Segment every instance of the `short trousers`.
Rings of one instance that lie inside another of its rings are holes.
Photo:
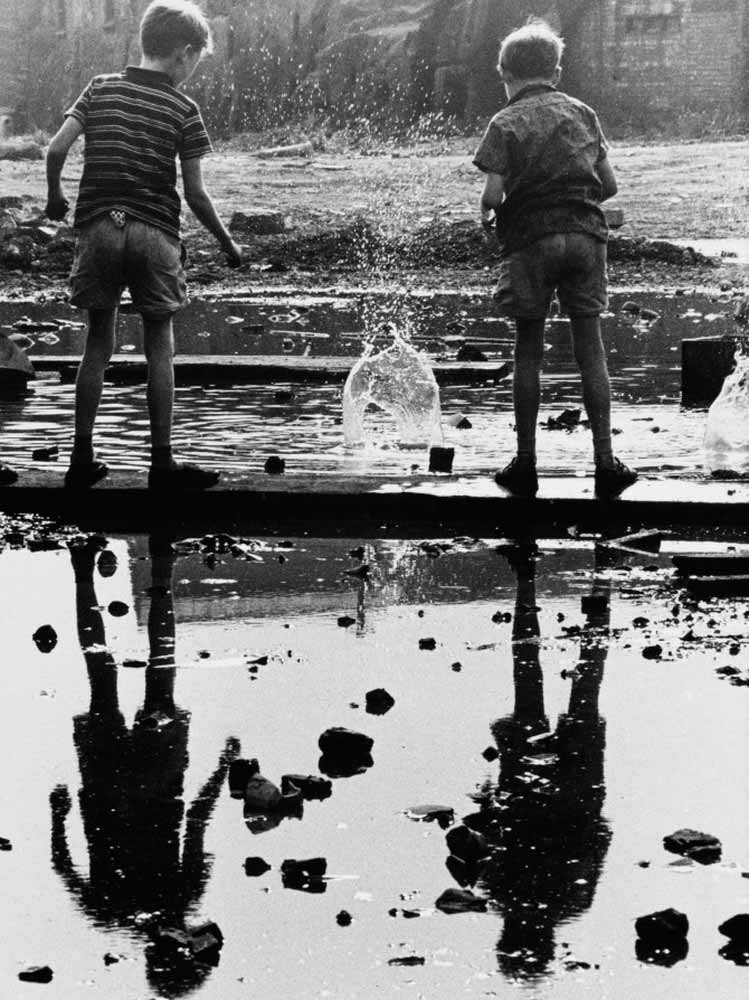
[[[546,317],[555,291],[557,292],[562,310],[571,317],[596,317],[607,308],[606,244],[585,233],[571,232],[546,236],[519,250],[511,253],[501,260],[498,281],[494,294],[494,300],[500,313],[509,317],[523,319],[541,319]]]
[[[109,212],[86,224],[78,233],[70,280],[70,302],[75,306],[89,310],[107,310],[117,308],[124,288],[129,289],[135,311],[156,318],[169,316],[181,309],[187,302],[186,282],[183,267],[182,245],[179,240],[158,228],[126,215],[121,227]]]

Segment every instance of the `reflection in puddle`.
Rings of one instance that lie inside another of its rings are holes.
[[[692,544],[671,539],[668,550],[605,563],[589,541],[509,546],[467,538],[434,542],[202,537],[171,547],[159,538],[70,539],[57,551],[6,547],[0,554],[0,589],[14,601],[5,625],[6,681],[0,716],[5,802],[0,831],[14,847],[0,854],[7,891],[0,923],[4,944],[1,974],[10,981],[30,962],[50,964],[60,996],[233,998],[396,995],[415,984],[429,998],[501,995],[511,983],[527,981],[538,998],[661,997],[666,974],[673,995],[741,996],[743,968],[721,945],[716,928],[745,905],[747,799],[744,775],[749,717],[741,653],[749,643],[749,621],[742,603],[720,598],[695,600],[674,573],[669,554]],[[279,822],[246,822],[242,803],[232,798],[225,777],[232,761],[257,759],[265,793],[292,794],[293,777],[312,788],[321,777],[320,734],[340,726],[373,741],[369,765],[349,777],[344,769],[331,770],[323,795],[310,794]],[[657,970],[635,948],[634,919],[671,904],[690,915],[689,959]],[[674,868],[662,837],[683,824],[712,832],[723,842],[722,862]],[[171,955],[153,945],[154,927],[190,928],[215,920],[224,946]],[[414,821],[417,803],[432,803],[448,825]],[[44,652],[31,638],[43,623],[54,627],[58,642]],[[369,713],[366,694],[388,691],[388,712]]]

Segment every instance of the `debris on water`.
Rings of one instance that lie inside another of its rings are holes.
[[[421,966],[425,965],[426,958],[422,956],[403,956],[389,959],[387,964],[390,966],[407,966],[405,967]]]
[[[32,450],[31,456],[33,461],[48,461],[57,459],[59,455],[59,447],[55,445],[50,446],[40,447]]]
[[[282,863],[281,868],[282,883],[284,887],[310,893],[325,893],[327,886],[325,876],[327,869],[327,860],[319,857],[305,860],[287,859]]]
[[[436,472],[451,473],[455,453],[455,449],[450,447],[432,446],[429,451],[429,472]]]
[[[564,409],[562,413],[555,417],[550,416],[544,424],[542,425],[551,430],[572,430],[580,425],[582,411],[579,409]]]
[[[488,762],[492,762],[497,760],[499,756],[499,752],[495,746],[487,746],[482,752],[482,757]]]
[[[245,817],[255,817],[268,814],[276,811],[280,805],[283,797],[280,789],[261,774],[256,773],[249,780],[244,791]]]
[[[336,916],[336,921],[339,926],[343,927],[347,927],[351,925],[352,921],[352,917],[350,913],[345,910],[341,910]]]
[[[147,661],[131,658],[127,658],[122,660],[122,667],[130,669],[139,669],[144,668],[148,666]]]
[[[161,955],[180,962],[187,961],[194,961],[207,965],[217,966],[224,939],[221,930],[214,922],[208,922],[188,930],[174,927],[156,927],[152,932],[152,948]]]
[[[650,660],[656,660],[661,658],[664,650],[660,644],[653,644],[643,648],[642,653],[643,658]]]
[[[377,689],[373,689],[366,693],[366,712],[373,715],[384,715],[395,705],[395,699],[383,687]]]
[[[285,473],[285,460],[281,457],[277,455],[272,455],[267,458],[264,466],[264,470],[267,474],[274,475]]]
[[[749,951],[749,913],[740,913],[728,919],[721,924],[718,929],[721,934],[730,939],[731,942],[742,947],[742,948]]]
[[[347,628],[355,624],[356,624],[356,619],[346,615],[338,617],[337,621],[337,625],[342,628]]]
[[[465,344],[459,348],[456,354],[456,361],[466,363],[477,363],[486,362],[489,360],[487,355],[474,345],[470,344]]]
[[[298,789],[306,800],[324,800],[332,795],[332,785],[331,781],[316,775],[290,774],[284,774],[281,780],[281,790],[285,796],[289,794],[293,788]]]
[[[259,877],[271,870],[271,866],[262,857],[246,857],[244,864],[244,868],[245,874],[249,877]]]
[[[230,762],[228,773],[228,783],[231,796],[237,798],[243,798],[248,784],[259,772],[259,764],[257,759],[236,758]]]
[[[458,413],[445,419],[446,424],[457,429],[471,429],[473,425],[469,419],[463,413]]]
[[[318,743],[322,753],[319,763],[320,771],[331,778],[351,777],[363,773],[374,764],[370,753],[374,741],[366,735],[340,727],[335,727],[325,731],[320,737]]]
[[[12,844],[10,840],[4,837],[0,837],[0,852],[8,852],[12,850]]]
[[[489,854],[487,838],[482,834],[464,825],[459,825],[448,832],[446,836],[447,845],[452,855],[466,862],[484,860]]]
[[[447,914],[452,914],[470,912],[485,912],[487,907],[486,900],[477,896],[470,889],[463,889],[447,888],[435,902],[436,908]]]
[[[121,959],[120,957],[109,952],[103,956],[104,965],[108,966],[119,963]]]
[[[53,971],[50,967],[46,966],[32,966],[23,970],[18,973],[18,979],[25,982],[29,982],[46,984],[52,981],[53,977]]]
[[[663,838],[663,848],[671,853],[678,854],[703,864],[715,863],[721,859],[722,847],[720,840],[715,836],[691,829],[685,828]]]
[[[462,664],[457,661],[451,664],[451,670],[454,672],[461,672],[462,670]]]
[[[442,829],[446,829],[450,827],[454,821],[454,809],[448,806],[429,804],[410,807],[405,811],[405,815],[410,819],[422,822],[436,822]]]
[[[111,616],[116,617],[125,617],[129,612],[129,605],[122,601],[118,600],[112,600],[108,606],[108,611]]]
[[[33,635],[33,640],[40,652],[45,653],[49,653],[56,647],[58,639],[55,629],[50,624],[45,624],[37,629]]]
[[[673,908],[669,908],[664,910],[651,913],[637,918],[635,922],[635,929],[638,936],[647,941],[667,942],[677,938],[683,938],[687,936],[689,929],[689,921],[685,914]]]
[[[436,639],[432,637],[425,637],[419,639],[418,645],[420,650],[431,651],[436,650]]]

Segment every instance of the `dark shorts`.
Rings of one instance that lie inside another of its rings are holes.
[[[187,300],[185,276],[182,265],[182,247],[180,241],[157,227],[126,216],[125,226],[118,226],[110,215],[106,213],[82,228],[77,235],[75,254],[70,279],[70,303],[86,310],[105,310],[117,308],[124,288],[129,289],[134,309],[143,315],[161,317],[171,315],[183,307]]]
[[[572,317],[598,316],[607,306],[606,244],[584,233],[573,232],[549,235],[501,259],[498,283],[493,297],[500,313],[508,317],[524,319],[546,318],[553,295],[557,292],[563,312]]]

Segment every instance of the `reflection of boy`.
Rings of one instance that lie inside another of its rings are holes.
[[[517,456],[494,476],[497,484],[515,495],[534,496],[538,489],[535,443],[545,319],[554,291],[570,318],[575,358],[580,368],[584,402],[593,434],[596,494],[600,497],[614,497],[636,480],[637,475],[613,456],[610,423],[610,387],[600,328],[600,314],[606,307],[606,255],[607,225],[599,203],[617,193],[616,180],[607,156],[608,147],[594,111],[557,90],[563,42],[544,22],[535,20],[508,35],[501,44],[499,67],[509,104],[492,119],[473,161],[487,176],[481,202],[482,223],[493,241],[499,240],[501,263],[495,298],[500,311],[516,320],[515,362],[513,392],[517,439]]]
[[[210,29],[200,9],[186,0],[153,0],[141,21],[141,66],[129,66],[121,73],[94,77],[70,110],[47,151],[48,198],[47,213],[51,219],[63,219],[68,207],[59,179],[70,147],[82,132],[85,136],[84,168],[74,217],[78,238],[71,279],[71,303],[88,310],[88,338],[76,381],[75,442],[65,484],[88,487],[107,475],[107,466],[95,458],[92,443],[93,428],[101,396],[104,373],[114,348],[117,310],[123,288],[129,287],[135,309],[142,314],[148,375],[147,396],[151,429],[152,456],[149,486],[172,488],[206,488],[218,482],[218,473],[172,460],[171,443],[174,386],[172,317],[187,301],[180,242],[180,201],[176,188],[176,156],[180,158],[186,201],[201,223],[216,236],[231,264],[238,264],[242,256],[217,214],[203,183],[201,158],[212,149],[197,104],[176,89],[191,76],[211,42]]]

